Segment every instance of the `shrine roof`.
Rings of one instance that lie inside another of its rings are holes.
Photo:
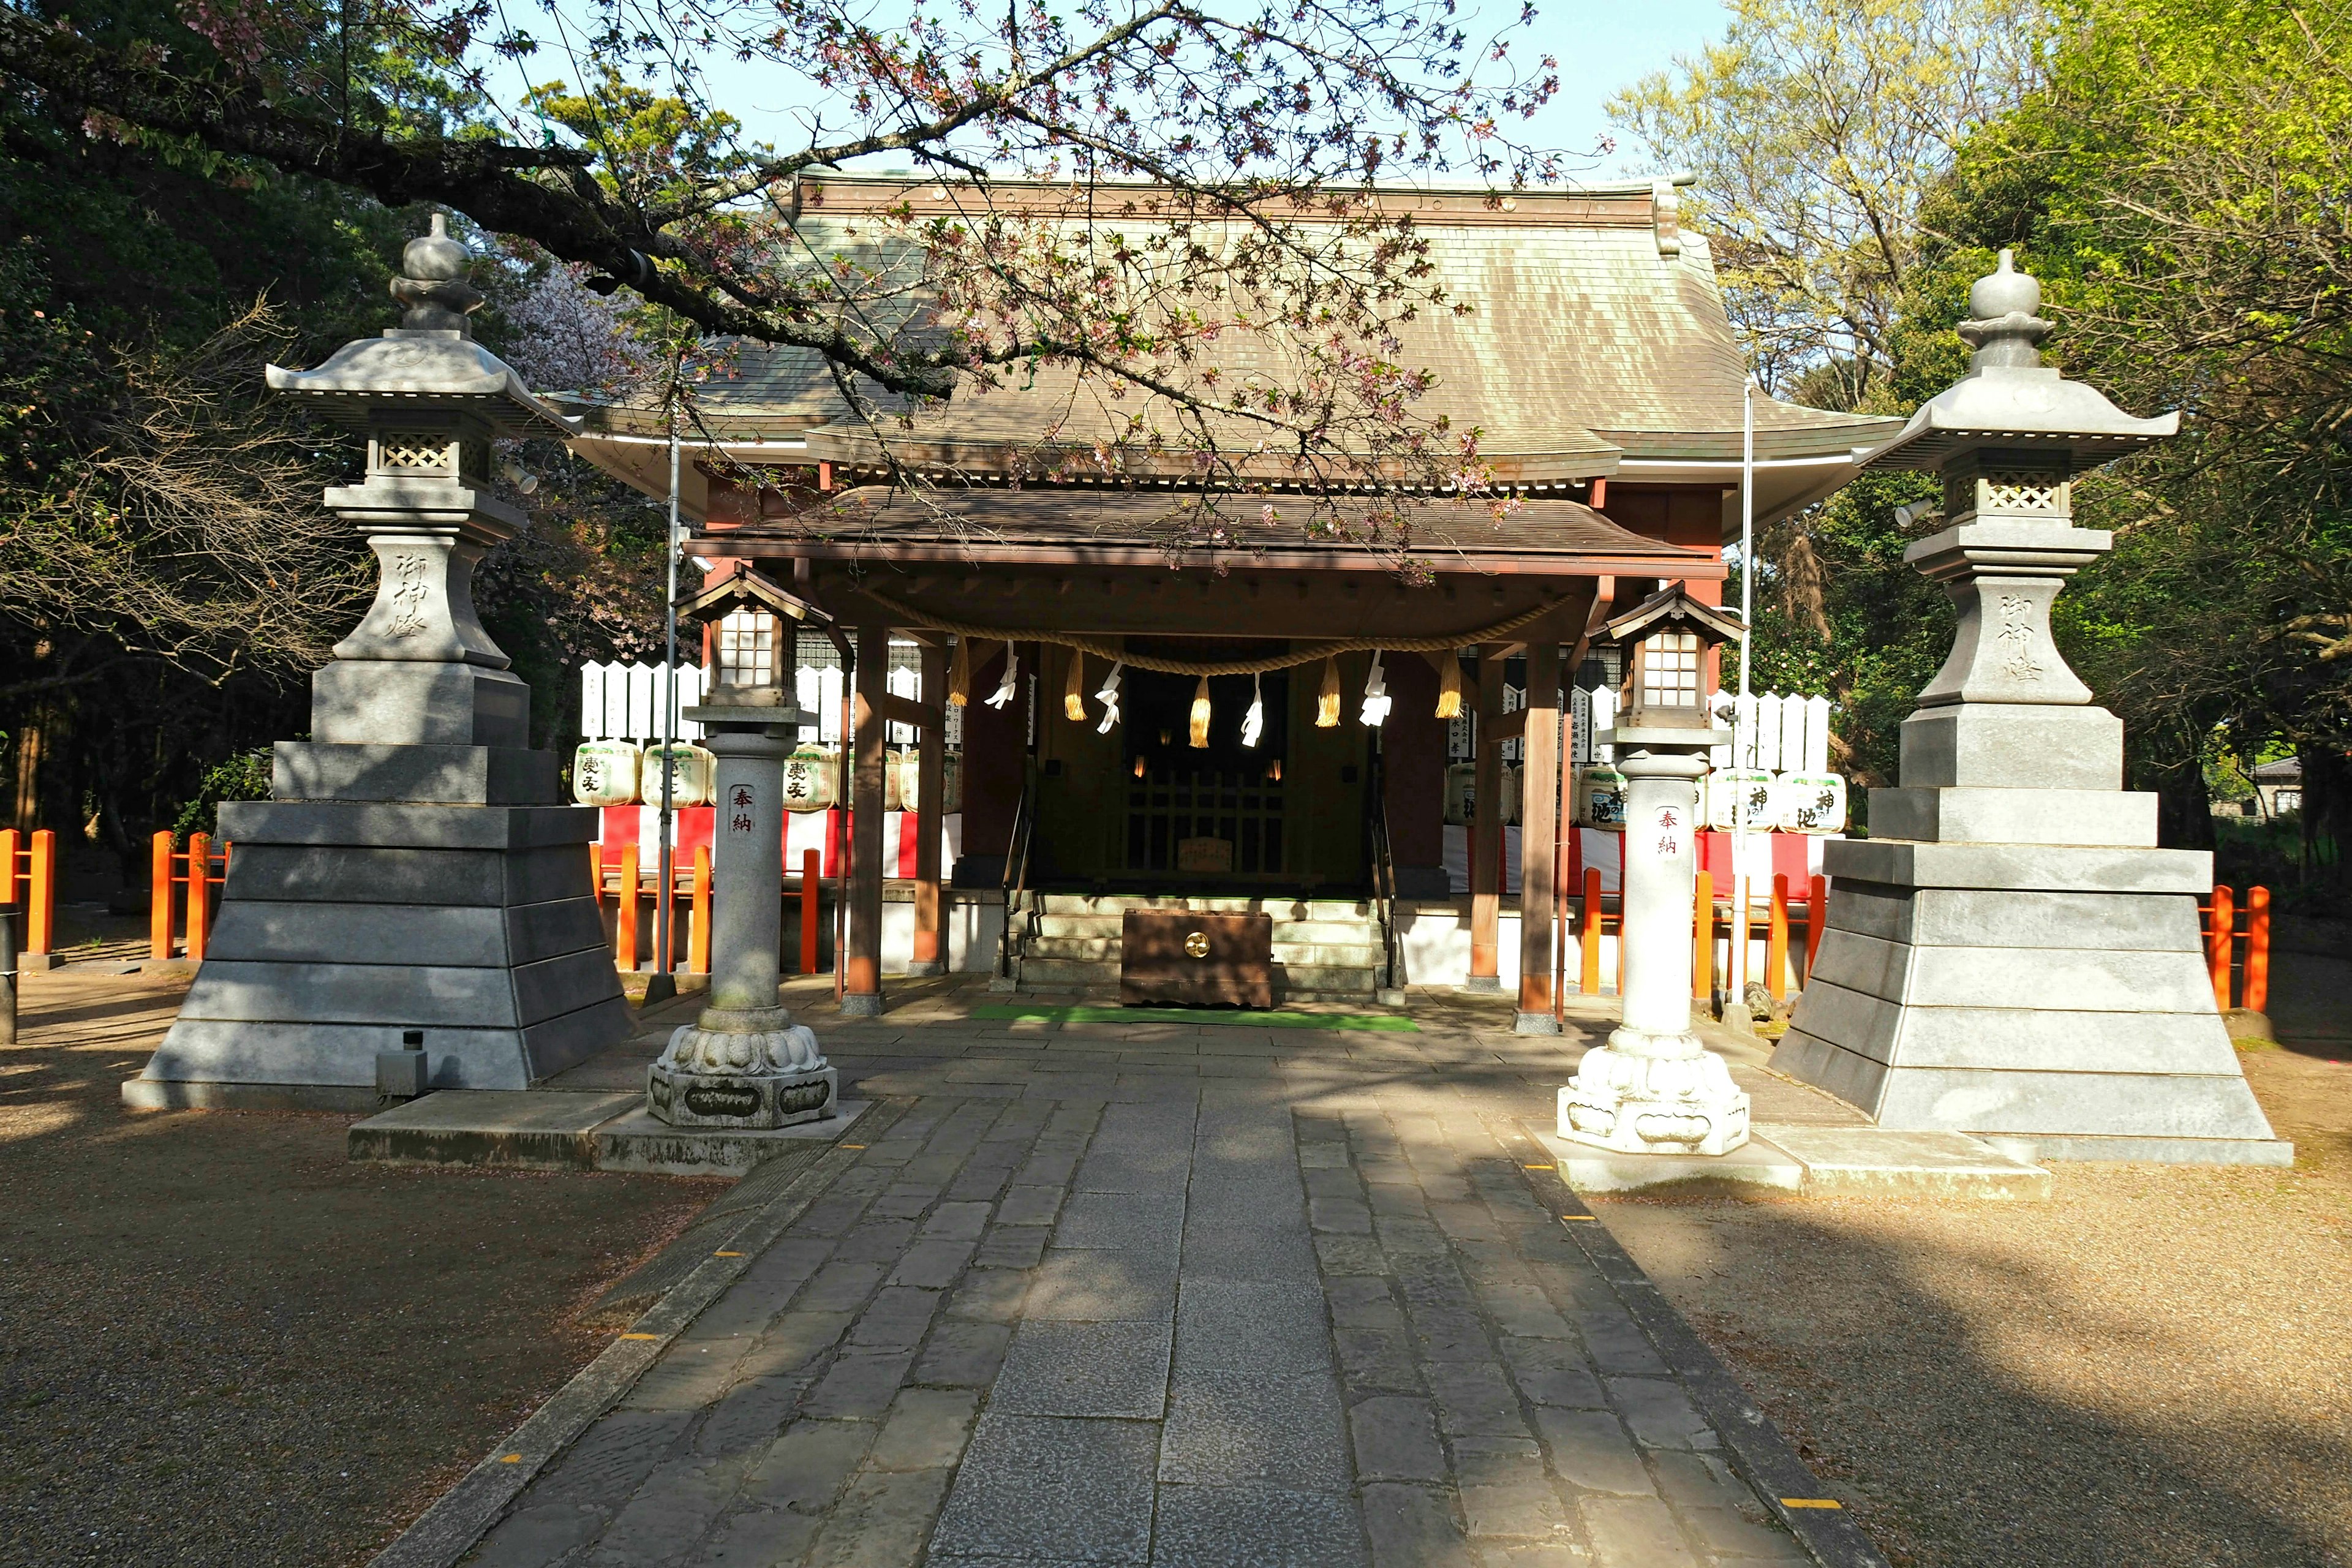
[[[1620,467],[1738,462],[1746,371],[1704,236],[1678,229],[1668,183],[1643,181],[1554,191],[1382,190],[1381,209],[1409,214],[1444,288],[1466,310],[1427,310],[1401,326],[1398,362],[1437,376],[1413,411],[1479,431],[1479,454],[1502,482],[1550,484],[1618,473]],[[944,404],[919,409],[880,396],[875,419],[856,413],[814,351],[737,343],[730,370],[701,389],[707,428],[740,460],[877,466],[886,439],[902,463],[975,473],[1019,471],[1019,453],[1117,444],[1132,419],[1173,432],[1176,412],[1137,392],[1113,402],[1068,369],[1017,370],[995,389],[968,382]],[[807,181],[796,232],[811,256],[854,255],[872,269],[876,330],[887,332],[920,318],[922,259],[903,235],[984,202],[996,208],[1068,198],[1062,188],[993,182],[988,193],[898,176],[829,176]],[[1853,448],[1885,440],[1901,421],[1808,408],[1757,395],[1756,453],[1761,464],[1843,465]],[[652,411],[585,404],[592,435],[641,439],[659,424]],[[1152,187],[1098,193],[1084,221],[1103,227],[1155,221],[1138,205],[1103,216],[1120,195],[1139,204]],[[1253,346],[1238,332],[1223,344],[1236,369],[1248,369]],[[1221,441],[1246,433],[1238,423],[1218,432]],[[1121,458],[1150,444],[1126,441]]]
[[[1168,488],[1068,486],[950,489],[916,494],[867,485],[792,516],[713,531],[689,547],[697,553],[758,558],[766,554],[985,559],[1002,551],[1033,563],[1062,552],[1072,561],[1154,560],[1181,545],[1188,563],[1277,555],[1294,562],[1390,559],[1393,547],[1367,541],[1362,532],[1376,502],[1343,500],[1328,514],[1311,513],[1300,497],[1272,497],[1275,519],[1266,521],[1256,502],[1229,498],[1214,514],[1203,510],[1199,495]],[[1724,568],[1709,556],[1632,531],[1580,502],[1559,499],[1525,500],[1498,519],[1485,503],[1440,497],[1402,507],[1412,554],[1442,571],[1450,558],[1475,564],[1508,557],[1606,572],[1617,567],[1668,577],[1720,578]],[[1330,515],[1345,531],[1334,533],[1307,524]]]

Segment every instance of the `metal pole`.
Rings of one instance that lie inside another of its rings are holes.
[[[1743,630],[1739,647],[1738,702],[1734,710],[1733,771],[1738,775],[1748,770],[1748,755],[1752,752],[1742,728],[1742,716],[1748,706],[1753,590],[1754,435],[1753,383],[1743,385],[1743,446],[1741,499],[1741,573],[1740,610]],[[1734,798],[1734,902],[1731,1005],[1735,1016],[1747,1017],[1746,990],[1748,980],[1749,847],[1747,816],[1748,786],[1743,778]]]
[[[676,680],[677,644],[677,601],[679,552],[679,452],[676,375],[674,367],[668,410],[668,502],[666,549],[667,588],[665,610],[664,710],[659,827],[655,973],[649,979],[645,1001],[648,1005],[676,995],[672,943],[674,878],[673,857],[673,752],[677,739],[677,710]]]
[[[0,1046],[15,1046],[17,1042],[17,994],[19,963],[16,924],[19,907],[13,903],[0,903]]]

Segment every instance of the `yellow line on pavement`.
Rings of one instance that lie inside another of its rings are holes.
[[[1842,1510],[1842,1503],[1834,1500],[1817,1499],[1783,1498],[1779,1500],[1783,1507],[1790,1509],[1811,1509]]]

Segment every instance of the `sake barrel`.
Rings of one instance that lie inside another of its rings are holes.
[[[787,811],[813,812],[829,809],[836,803],[839,759],[837,753],[813,747],[802,747],[785,761],[783,772],[783,797]]]
[[[1516,825],[1520,821],[1522,768],[1507,763],[1499,766],[1500,820],[1507,825]]]
[[[1836,773],[1782,773],[1775,789],[1775,826],[1783,831],[1811,834],[1842,833],[1846,824],[1847,803],[1845,780]]]
[[[1576,771],[1572,796],[1573,820],[1578,826],[1608,831],[1622,831],[1624,826],[1626,781],[1623,775],[1611,765],[1591,765]]]
[[[1706,775],[1705,803],[1708,827],[1715,831],[1733,831],[1740,802],[1745,799],[1745,826],[1753,831],[1771,831],[1775,822],[1774,774],[1765,770],[1717,769]]]
[[[716,755],[703,747],[688,742],[667,747],[655,746],[646,750],[641,768],[641,799],[646,804],[658,805],[662,798],[662,767],[667,763],[671,805],[678,807],[707,805],[714,800]]]
[[[1448,765],[1444,776],[1444,821],[1455,826],[1467,824],[1475,814],[1475,763],[1465,762]]]
[[[626,805],[636,801],[641,755],[635,743],[624,740],[595,740],[584,742],[576,749],[572,770],[572,789],[575,801],[583,805],[601,806]]]

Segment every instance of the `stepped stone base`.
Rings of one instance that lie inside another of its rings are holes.
[[[2196,895],[2210,884],[2210,858],[2189,851],[1857,841],[1825,846],[1825,870],[1833,879],[1827,932],[1790,1029],[1771,1058],[1772,1068],[1854,1103],[1884,1128],[1957,1131],[2029,1147],[2042,1157],[2271,1163],[2291,1158],[2291,1147],[2276,1140],[2245,1081],[2212,994],[2199,932]]]
[[[407,1034],[420,1033],[433,1088],[523,1089],[626,1037],[631,1026],[590,886],[587,846],[596,832],[595,813],[583,807],[338,803],[226,803],[220,809],[221,832],[235,847],[209,952],[171,1031],[123,1099],[131,1105],[226,1104],[322,1088],[373,1093],[376,1054],[404,1049]]]

